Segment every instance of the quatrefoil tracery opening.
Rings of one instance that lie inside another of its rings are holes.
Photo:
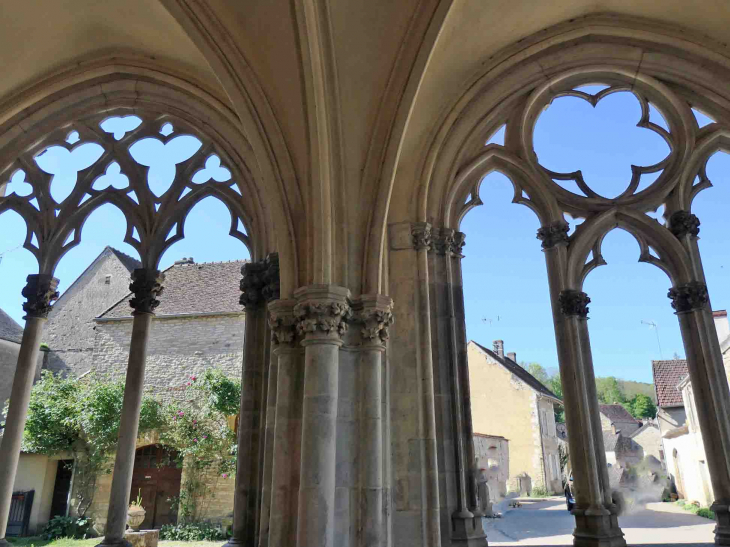
[[[669,160],[672,142],[664,116],[646,98],[624,86],[595,86],[591,85],[556,93],[534,126],[534,151],[542,167],[556,184],[572,193],[589,198],[614,199],[633,194],[650,186],[659,176]],[[628,166],[616,166],[615,158],[620,155],[630,158]],[[656,138],[649,146],[643,144],[651,134]],[[605,111],[611,111],[614,117],[607,117]],[[626,149],[627,139],[633,148]]]

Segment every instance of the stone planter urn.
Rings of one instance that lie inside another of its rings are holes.
[[[127,523],[133,531],[138,532],[140,526],[145,519],[146,511],[140,506],[135,505],[131,505],[128,510],[128,514]]]

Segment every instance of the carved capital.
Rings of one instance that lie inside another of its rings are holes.
[[[553,247],[558,244],[566,244],[570,241],[568,236],[569,226],[566,222],[559,221],[549,225],[540,227],[537,232],[537,239],[542,240],[542,249],[548,249]]]
[[[270,253],[266,258],[264,262],[266,267],[263,276],[264,285],[261,292],[267,302],[271,302],[280,298],[280,280],[279,257],[278,253]]]
[[[163,292],[163,287],[161,283],[164,281],[164,276],[160,271],[144,268],[134,269],[132,276],[132,281],[129,286],[129,290],[135,295],[130,301],[130,306],[134,309],[133,314],[154,313],[154,311],[160,303],[157,299]]]
[[[411,234],[414,248],[418,251],[423,249],[430,250],[432,243],[432,231],[430,223],[415,223],[411,225]]]
[[[462,251],[465,244],[465,233],[461,232],[455,231],[453,237],[450,248],[451,256],[457,258],[465,258]]]
[[[361,333],[363,344],[383,346],[389,337],[389,327],[394,323],[393,308],[393,302],[389,297],[382,295],[364,295],[361,300],[362,304],[362,309],[358,312],[357,319],[362,326]]]
[[[561,311],[565,316],[577,316],[585,318],[587,317],[589,310],[588,305],[591,301],[587,294],[583,292],[575,290],[563,290],[559,296],[559,303]]]
[[[272,341],[274,345],[287,345],[291,346],[295,345],[296,337],[296,329],[297,319],[294,315],[293,310],[296,302],[292,300],[282,301],[278,300],[269,304],[269,314],[268,323],[271,331]]]
[[[26,302],[23,305],[23,310],[26,312],[25,319],[32,318],[47,318],[48,315],[52,308],[52,302],[59,298],[59,294],[57,288],[59,280],[51,275],[43,274],[34,274],[27,277],[27,283],[22,292],[22,296],[26,298]]]
[[[297,333],[306,340],[319,339],[341,340],[342,336],[347,332],[348,322],[352,315],[352,311],[348,302],[349,291],[341,287],[326,285],[316,285],[296,290],[295,295],[300,301],[293,307],[293,315],[295,316]]]
[[[709,297],[707,287],[705,284],[698,281],[693,281],[671,288],[668,293],[668,297],[672,300],[672,308],[678,313],[684,313],[703,309],[709,303]]]
[[[681,238],[687,235],[697,237],[700,230],[700,220],[693,214],[683,210],[679,210],[672,214],[669,220],[669,229],[677,238]]]
[[[445,228],[436,231],[432,238],[432,244],[430,250],[439,255],[443,256],[450,252],[452,246],[454,241],[454,230]]]
[[[240,289],[242,294],[239,300],[241,305],[250,310],[260,307],[265,302],[264,290],[266,286],[265,276],[267,272],[267,265],[265,261],[260,261],[256,262],[247,262],[241,267],[242,278],[240,282]]]

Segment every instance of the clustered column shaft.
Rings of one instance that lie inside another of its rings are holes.
[[[568,285],[568,225],[564,222],[557,222],[539,229],[537,237],[541,240],[546,260],[564,401],[567,426],[570,433],[568,439],[576,504],[573,513],[576,519],[576,527],[574,531],[574,546],[579,547],[622,547],[626,544],[618,524],[617,511],[612,501],[602,435],[587,322],[589,298],[586,294]]]
[[[23,306],[26,322],[23,334],[14,378],[11,390],[9,407],[0,448],[0,546],[8,546],[5,536],[10,509],[13,487],[21,449],[22,436],[26,421],[28,408],[40,347],[43,326],[51,309],[51,302],[58,298],[57,288],[59,281],[51,275],[37,274],[27,276],[27,284],[21,293],[27,299]]]
[[[154,311],[159,304],[157,298],[163,291],[164,276],[157,270],[141,268],[133,271],[130,290],[135,296],[129,301],[133,310],[133,322],[118,441],[110,495],[107,521],[104,539],[100,545],[111,545],[128,544],[124,539],[127,520],[127,510],[129,502],[143,390],[147,348]]]

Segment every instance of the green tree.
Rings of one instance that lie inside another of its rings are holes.
[[[655,418],[657,410],[656,406],[650,397],[642,394],[637,394],[631,402],[631,413],[636,418]]]
[[[561,399],[563,398],[563,393],[562,382],[559,374],[556,374],[550,378],[546,386],[551,392]],[[564,406],[556,404],[554,406],[555,423],[565,423],[565,417]]]
[[[63,377],[44,371],[39,382],[33,387],[23,439],[23,450],[27,452],[50,455],[66,452],[73,453],[75,462],[74,489],[76,493],[78,515],[83,516],[93,500],[96,478],[100,472],[111,470],[111,457],[116,447],[119,429],[124,387],[124,379],[109,381],[92,374],[81,380],[71,377]],[[139,430],[140,435],[162,426],[163,422],[160,403],[147,396],[142,401]]]
[[[541,383],[547,387],[549,383],[550,379],[545,369],[540,364],[536,363],[531,363],[527,365],[526,370]]]
[[[622,390],[619,381],[614,377],[607,377],[605,378],[596,378],[596,385],[598,401],[603,404],[622,404],[627,402],[625,395]]]

